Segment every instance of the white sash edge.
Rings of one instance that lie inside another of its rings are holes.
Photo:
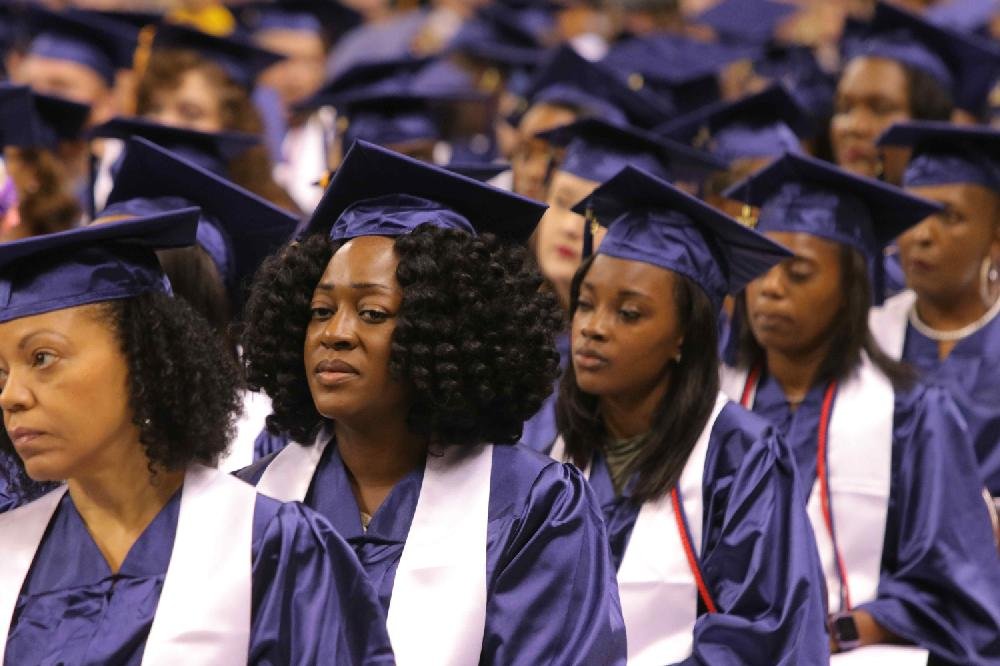
[[[178,664],[233,666],[247,663],[250,636],[252,581],[252,528],[257,493],[253,487],[221,471],[197,465],[189,468],[185,476],[174,546],[154,620],[147,639],[142,662],[144,666],[172,666]]]
[[[698,589],[681,540],[670,494],[642,504],[617,575],[628,644],[628,663],[632,666],[660,666],[681,661],[691,654],[693,647],[693,631],[697,618]],[[713,429],[722,410],[730,400],[720,392],[717,396],[712,412],[684,467],[678,484],[695,554],[701,552],[703,528],[703,492],[704,470]]]
[[[912,291],[906,290],[888,299],[880,306],[871,308],[869,315],[869,327],[876,342],[885,353],[892,358],[898,360],[902,358],[905,342],[906,333],[909,326],[909,313],[916,300],[916,294]]]
[[[387,624],[397,662],[401,666],[432,664],[439,666],[463,666],[479,664],[485,627],[487,589],[486,570],[487,531],[493,456],[493,445],[482,445],[470,451],[461,447],[447,447],[441,455],[428,455],[422,484],[413,519],[396,573]]]
[[[257,492],[281,501],[304,501],[323,453],[332,438],[332,434],[327,428],[323,428],[310,447],[296,442],[291,442],[278,452],[264,471],[256,486]]]
[[[36,554],[49,524],[62,498],[68,490],[64,484],[32,502],[0,515],[0,549],[4,555],[0,559],[0,639],[0,664],[4,663],[5,652],[16,604]]]

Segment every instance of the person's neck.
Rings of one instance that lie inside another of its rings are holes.
[[[617,396],[602,396],[599,403],[600,411],[606,430],[611,437],[620,441],[643,435],[651,429],[656,412],[661,406],[670,382],[665,378],[651,390]]]
[[[788,403],[794,408],[803,401],[815,382],[821,366],[829,353],[830,343],[825,342],[812,349],[788,353],[771,349],[767,350],[767,371],[780,385]]]
[[[117,573],[130,547],[183,484],[184,470],[172,471],[158,469],[151,479],[149,461],[137,440],[130,448],[135,450],[134,455],[117,456],[113,464],[95,467],[94,471],[83,473],[67,479],[68,491],[76,508],[112,570]]]
[[[376,424],[365,424],[357,428],[337,421],[335,428],[338,451],[351,478],[353,489],[360,509],[371,516],[395,485],[410,472],[423,464],[427,453],[428,444],[427,440],[409,431],[403,418]]]
[[[940,331],[948,331],[957,330],[972,324],[985,315],[989,308],[983,301],[981,295],[977,291],[956,296],[952,295],[947,298],[934,299],[918,295],[916,303],[916,312],[921,321],[932,329]]]

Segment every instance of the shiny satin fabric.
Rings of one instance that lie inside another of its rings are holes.
[[[945,360],[939,360],[937,342],[927,338],[908,324],[902,357],[919,371],[924,382],[940,386],[948,390],[962,412],[978,461],[979,473],[993,496],[1000,496],[1000,316],[977,332],[959,341]]]
[[[941,388],[918,385],[910,390],[896,390],[893,425],[892,478],[877,599],[859,606],[891,632],[930,651],[941,664],[1000,663],[1000,565],[988,517],[981,496],[981,485],[962,417],[952,399]],[[765,376],[759,384],[753,411],[771,421],[782,432],[797,464],[801,488],[811,488],[816,478],[816,436],[825,386],[814,386],[796,412],[791,413],[779,384],[772,378]]]
[[[617,589],[600,511],[580,472],[520,446],[494,446],[487,530],[487,608],[481,663],[504,664],[574,663],[600,665],[625,664],[625,635]],[[390,607],[395,576],[413,517],[423,478],[423,469],[415,470],[398,482],[373,516],[366,532],[362,529],[359,510],[337,447],[331,443],[321,459],[304,504],[319,511],[354,548],[385,609]],[[255,484],[270,459],[266,458],[239,474]]]
[[[420,197],[403,194],[393,194],[362,200],[353,204],[342,213],[331,228],[330,237],[332,241],[342,241],[361,236],[383,236],[394,237],[407,234],[422,224],[431,224],[431,226],[460,230],[475,236],[475,230],[467,219],[447,206]]]
[[[117,574],[112,574],[68,495],[62,500],[38,552],[15,609],[14,621],[7,640],[6,665],[65,663],[80,666],[112,664],[140,665],[146,638],[153,622],[170,556],[180,508],[180,493],[173,497],[134,544]],[[294,504],[283,504],[258,496],[254,516],[253,541],[252,621],[249,664],[299,663],[393,664],[381,608],[349,549],[324,520]]]
[[[789,665],[825,664],[828,659],[828,640],[825,628],[824,587],[818,555],[792,463],[784,444],[769,425],[732,403],[721,411],[710,438],[703,479],[703,534],[700,546],[702,574],[719,612],[710,615],[700,600],[693,635],[693,653],[682,664],[762,664]],[[605,462],[599,455],[593,463],[590,481],[602,505],[615,567],[621,566],[640,507],[631,500],[628,490],[616,498]]]
[[[913,157],[907,165],[904,175],[904,183],[906,187],[934,186],[944,184],[975,184],[994,191],[1000,191],[1000,165],[983,154],[978,154],[972,150],[963,150],[960,146],[944,151],[925,151]]]

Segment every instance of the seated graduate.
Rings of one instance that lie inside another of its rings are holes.
[[[916,367],[927,381],[949,387],[965,418],[985,485],[993,496],[1000,496],[1000,317],[1000,274],[1000,130],[935,123],[907,123],[893,126],[879,143],[914,147],[914,153],[904,174],[904,187],[913,193],[944,204],[945,210],[918,223],[900,236],[898,244],[909,291],[893,297],[871,314],[871,329],[885,352]]]
[[[992,663],[1000,658],[1000,567],[969,436],[955,403],[944,389],[914,384],[905,368],[888,358],[874,340],[867,323],[872,294],[881,298],[882,248],[904,230],[941,209],[935,204],[874,180],[856,176],[824,162],[803,156],[787,155],[727,193],[729,197],[761,207],[757,229],[792,250],[796,255],[749,284],[733,321],[740,326],[740,355],[736,366],[723,368],[724,391],[776,425],[792,450],[824,568],[831,614],[831,648],[840,651],[873,644],[907,642],[924,648],[912,657],[924,663],[927,651],[947,663]],[[908,663],[900,652],[891,663]]]
[[[139,52],[145,63],[138,75],[135,113],[144,118],[164,124],[208,132],[232,131],[255,135],[263,142],[271,133],[266,121],[270,120],[272,125],[280,125],[283,119],[273,117],[280,112],[276,98],[254,95],[257,76],[281,60],[282,56],[263,49],[236,35],[224,36],[209,35],[196,29],[165,22],[158,26],[150,50]],[[229,176],[234,182],[283,208],[298,213],[298,208],[290,196],[273,178],[271,158],[265,145],[258,145],[232,158],[228,163]]]
[[[533,248],[538,265],[550,288],[557,296],[564,311],[568,313],[571,281],[581,263],[585,225],[583,217],[572,210],[572,206],[628,165],[640,166],[648,172],[665,180],[699,180],[715,170],[725,168],[724,162],[693,148],[628,125],[617,124],[596,118],[587,118],[538,134],[538,138],[563,150],[563,159],[554,165],[547,200],[549,206],[533,237]],[[556,437],[555,392],[525,425],[521,443],[538,450],[550,449]],[[569,335],[566,331],[557,340],[563,368],[569,363]]]
[[[289,433],[294,442],[239,474],[267,495],[301,501],[322,513],[353,546],[388,611],[389,634],[399,661],[435,664],[624,664],[624,632],[614,575],[598,505],[580,472],[515,444],[523,424],[550,391],[559,360],[552,341],[561,321],[553,296],[538,291],[541,280],[521,246],[545,208],[540,204],[361,141],[349,151],[302,236],[266,262],[259,272],[248,303],[243,351],[249,385],[266,390],[274,403],[268,427]]]
[[[739,291],[746,281],[789,256],[785,250],[669,184],[635,167],[627,167],[574,208],[608,229],[597,253],[583,263],[573,283],[571,303],[572,362],[564,374],[556,413],[560,432],[551,454],[585,468],[602,505],[618,575],[630,664],[820,664],[827,656],[820,565],[795,480],[794,465],[773,427],[726,399],[718,390],[716,338],[717,315],[725,294]]]
[[[296,218],[231,181],[230,161],[260,142],[252,135],[236,132],[204,132],[162,124],[143,119],[118,117],[93,128],[90,135],[121,140],[142,139],[132,143],[136,156],[130,158],[120,151],[110,170],[114,180],[103,205],[138,197],[146,199],[167,198],[160,206],[197,205],[213,220],[199,225],[198,243],[191,247],[158,251],[158,256],[176,295],[188,301],[236,351],[230,328],[242,305],[247,283],[264,257],[283,243],[294,230]],[[249,225],[253,228],[246,243],[233,244],[235,234]],[[187,203],[170,202],[169,197],[186,199]],[[237,250],[248,253],[241,257],[236,255]],[[171,157],[163,159],[167,150]]]
[[[180,155],[139,137],[127,141],[108,202],[110,211],[140,215],[187,206],[199,206],[202,212],[195,246],[162,251],[158,254],[176,294],[187,301],[211,323],[236,356],[236,313],[241,311],[252,276],[264,259],[292,236],[297,220],[292,215]],[[244,408],[231,449],[219,462],[220,469],[234,471],[253,462],[254,443],[270,410],[270,403],[262,393],[244,391]],[[169,128],[169,134],[183,136],[189,131]]]
[[[66,481],[37,500],[0,515],[0,664],[235,664],[393,663],[382,610],[352,551],[324,519],[299,504],[281,504],[211,466],[227,444],[239,404],[237,368],[200,318],[181,300],[173,299],[153,249],[194,243],[199,210],[188,208],[0,245],[0,283],[6,304],[0,316],[0,398],[4,421],[0,451],[18,458],[20,484]]]
[[[26,86],[0,83],[0,146],[3,150],[3,168],[6,182],[0,188],[4,193],[6,211],[10,213],[0,224],[0,243],[75,227],[81,220],[82,208],[74,189],[76,184],[67,166],[82,157],[86,163],[88,145],[81,136],[90,111],[88,106],[62,98],[36,93]]]

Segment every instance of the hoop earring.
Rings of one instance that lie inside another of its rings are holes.
[[[1000,280],[1000,271],[990,256],[986,256],[982,261],[980,275],[980,295],[985,306],[989,308],[994,304],[997,298],[997,287]]]

